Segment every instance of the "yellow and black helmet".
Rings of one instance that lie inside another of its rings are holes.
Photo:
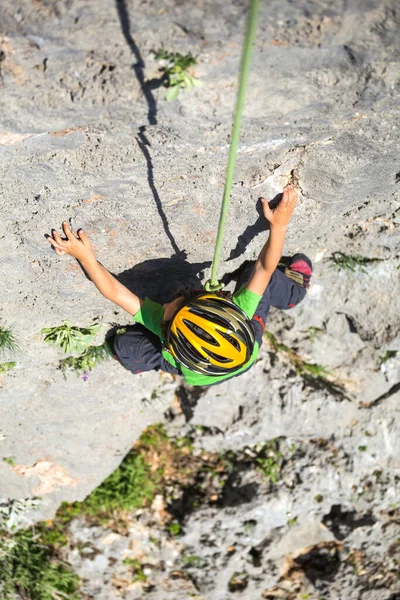
[[[187,302],[176,313],[169,323],[166,339],[166,347],[180,364],[195,372],[212,376],[220,376],[239,369],[247,364],[252,356],[255,340],[254,331],[250,320],[244,312],[230,299],[222,292],[213,293],[203,292]]]

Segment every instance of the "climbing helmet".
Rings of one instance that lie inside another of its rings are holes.
[[[244,312],[223,292],[212,293],[203,292],[186,302],[175,314],[169,324],[166,337],[166,347],[177,361],[186,368],[198,373],[213,376],[221,376],[240,369],[248,363],[252,355],[255,342],[254,331],[250,320]]]

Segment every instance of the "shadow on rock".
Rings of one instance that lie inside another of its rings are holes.
[[[223,490],[223,496],[219,502],[219,506],[224,507],[232,507],[251,502],[257,495],[259,487],[257,483],[253,482],[242,485],[235,485],[233,479],[231,482],[228,478]]]
[[[341,504],[337,505],[333,505],[329,513],[324,516],[322,522],[334,535],[337,540],[345,540],[356,528],[367,526],[373,526],[376,521],[371,512],[366,513],[361,515],[357,515],[356,511],[342,511]]]
[[[334,542],[322,542],[312,547],[293,559],[294,562],[293,569],[301,569],[309,581],[315,585],[319,582],[333,581],[340,567],[341,562],[340,557],[340,547]]]
[[[199,386],[194,388],[192,388],[183,384],[176,389],[176,395],[183,414],[187,423],[192,419],[194,414],[194,410],[200,398],[206,391],[208,387],[203,387]]]
[[[149,259],[130,268],[115,277],[131,291],[143,299],[147,296],[154,301],[162,303],[170,302],[181,293],[187,291],[194,289],[202,290],[202,281],[204,277],[204,270],[210,266],[211,262],[207,261],[199,263],[190,263],[186,260],[186,256],[184,252],[169,258],[163,258]]]
[[[156,83],[153,79],[151,85],[145,81],[144,70],[145,65],[139,49],[132,36],[130,30],[130,22],[129,13],[127,8],[127,4],[125,0],[116,0],[116,6],[122,32],[129,47],[137,62],[132,66],[147,103],[148,109],[148,122],[150,125],[157,124],[157,110],[156,101],[151,90],[159,86],[161,83],[161,79]]]
[[[259,216],[253,225],[248,226],[242,234],[238,238],[235,248],[232,249],[228,258],[225,262],[233,260],[243,255],[251,241],[261,232],[269,230],[269,223],[263,213],[261,200],[259,199],[256,204],[256,210]],[[269,203],[270,208],[272,209],[276,208],[282,198],[282,194],[280,193],[272,199]]]
[[[139,128],[139,132],[136,138],[139,147],[146,161],[147,169],[147,174],[148,184],[152,194],[166,234],[170,242],[174,252],[177,256],[183,252],[179,248],[173,235],[170,229],[167,217],[163,209],[161,199],[155,185],[154,176],[154,167],[150,152],[150,143],[145,134],[146,128],[143,126]]]

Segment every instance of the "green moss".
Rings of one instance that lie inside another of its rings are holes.
[[[111,517],[113,512],[117,510],[127,511],[139,508],[152,501],[159,488],[163,468],[153,471],[142,454],[149,449],[156,451],[160,449],[162,444],[168,441],[168,436],[162,424],[157,424],[146,429],[141,436],[136,447],[127,454],[121,463],[83,502],[67,503],[63,504],[57,514],[57,518],[61,519],[65,523],[80,514],[86,514],[92,517],[104,515]]]
[[[326,379],[327,377],[332,376],[332,373],[324,367],[318,364],[308,363],[304,361],[300,365],[296,366],[296,370],[300,376],[310,376],[314,378]]]
[[[66,526],[71,520],[80,515],[84,512],[84,502],[72,502],[74,503],[63,502],[57,512],[56,516],[56,520],[60,522]]]
[[[173,442],[173,447],[177,449],[180,449],[185,448],[189,451],[191,452],[194,450],[194,446],[191,439],[187,437],[178,437],[180,438],[176,438]]]
[[[364,452],[367,451],[367,446],[365,445],[360,445],[359,447],[358,445],[358,449],[360,452]]]
[[[321,503],[323,500],[323,496],[320,494],[316,494],[318,495],[315,495],[314,499],[317,503]]]
[[[288,352],[286,353],[292,352],[291,348],[282,343],[278,341],[276,337],[273,333],[266,330],[264,333],[264,335],[272,346],[276,352]]]
[[[58,548],[67,545],[68,541],[67,531],[65,525],[62,521],[39,522],[36,526],[36,530],[38,534],[40,541],[44,544],[48,546],[56,547]]]
[[[1,459],[10,466],[14,466],[15,464],[15,462],[14,457],[5,457]]]
[[[246,535],[250,536],[254,533],[257,523],[258,522],[253,519],[251,519],[249,520],[244,522],[244,531],[246,534]]]
[[[170,523],[167,527],[167,529],[171,535],[176,536],[180,534],[182,530],[182,528],[180,524],[176,522],[172,522],[174,523]]]
[[[265,331],[264,335],[276,352],[281,352],[286,354],[298,374],[304,377],[308,377],[324,379],[333,375],[324,366],[313,363],[309,363],[302,358],[291,349],[291,348],[284,344],[279,342],[275,336],[270,331]]]

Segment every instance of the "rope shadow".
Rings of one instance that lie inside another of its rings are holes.
[[[145,65],[139,49],[136,44],[130,32],[130,20],[126,0],[116,0],[116,6],[120,22],[122,32],[129,47],[136,60],[136,64],[133,65],[133,69],[147,103],[148,109],[148,125],[157,125],[157,106],[152,91],[161,85],[162,79],[153,79],[149,82],[145,82],[144,69]],[[154,181],[154,169],[149,149],[150,143],[145,134],[145,126],[141,126],[136,139],[139,147],[147,163],[147,174],[148,184],[151,191],[166,234],[176,255],[180,254],[181,252],[170,230],[167,218],[163,210],[161,200]]]
[[[139,132],[136,138],[135,138],[147,164],[147,174],[148,184],[152,193],[154,200],[166,234],[176,255],[182,254],[185,259],[187,254],[184,250],[180,250],[170,229],[169,226],[168,220],[163,209],[160,197],[155,185],[154,178],[154,169],[152,159],[149,150],[150,143],[145,134],[145,127],[143,126],[139,128]]]
[[[130,32],[130,19],[126,4],[126,0],[116,0],[116,7],[120,22],[122,32],[129,47],[136,60],[136,64],[132,66],[145,98],[148,106],[148,123],[151,125],[157,124],[157,108],[156,101],[151,90],[156,87],[155,80],[152,80],[152,85],[150,86],[146,83],[144,75],[144,62],[140,52]]]

